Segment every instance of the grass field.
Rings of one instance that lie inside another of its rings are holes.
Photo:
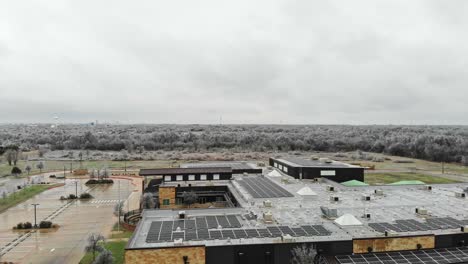
[[[120,228],[120,233],[118,232],[118,228],[117,223],[115,223],[112,230],[114,232],[108,237],[111,239],[129,238],[132,236],[134,232],[133,231],[129,231],[121,227]]]
[[[427,175],[419,173],[405,173],[396,172],[392,173],[365,173],[365,182],[371,185],[377,185],[394,183],[394,182],[406,180],[418,180],[428,184],[435,184],[454,183],[458,182],[449,179]]]
[[[111,241],[113,242],[108,242],[104,244],[105,248],[111,251],[114,258],[114,264],[123,264],[124,262],[124,250],[127,243],[127,241]],[[92,255],[91,253],[87,253],[81,260],[79,263],[82,264],[91,264],[93,260],[92,259]],[[98,255],[97,253],[96,256]]]
[[[55,185],[36,185],[30,186],[15,193],[10,194],[8,197],[4,198],[0,198],[0,212],[7,210],[7,209],[27,200],[42,192],[51,188],[55,186],[58,186],[59,184]]]
[[[92,161],[84,161],[80,163],[79,161],[59,161],[52,160],[48,161],[43,161],[45,166],[42,172],[59,171],[64,171],[64,165],[68,173],[71,168],[75,169],[80,167],[89,169],[93,168],[98,169],[106,168],[113,169],[123,169],[126,164],[127,170],[137,170],[143,168],[169,167],[174,166],[178,166],[180,161],[165,160],[147,161],[112,161],[108,160]],[[17,165],[23,172],[23,176],[28,176],[24,168],[28,165],[32,168],[30,174],[36,174],[41,171],[35,167],[40,161],[19,161]],[[0,162],[0,176],[10,175],[13,166],[9,166],[6,162]]]

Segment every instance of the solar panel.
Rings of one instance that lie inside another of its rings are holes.
[[[244,229],[237,229],[233,230],[234,233],[236,238],[238,239],[243,238],[247,238],[247,235]]]
[[[209,229],[217,228],[218,227],[218,223],[215,216],[207,216],[206,219],[207,225]]]
[[[186,220],[185,223],[185,229],[196,229],[196,225],[195,220]]]
[[[233,230],[222,230],[221,232],[224,239],[231,238],[231,239],[235,239],[235,236]]]
[[[192,240],[196,240],[198,239],[197,235],[197,231],[194,229],[187,229],[185,232],[185,240],[189,241]]]
[[[209,231],[209,232],[211,239],[221,239],[223,238],[221,232],[222,231],[216,230],[211,230],[213,231]]]
[[[185,221],[183,220],[176,220],[178,221],[174,221],[173,228],[173,230],[177,230],[175,229],[180,228],[182,231],[185,227]]]
[[[408,251],[385,253],[376,253],[355,255],[339,256],[336,257],[337,263],[342,264],[374,263],[383,264],[398,264],[402,263],[409,264],[425,264],[460,263],[468,261],[468,247],[464,247],[460,248],[436,249],[429,250]]]
[[[373,229],[378,232],[392,231],[397,232],[407,232],[428,231],[442,229],[455,229],[465,225],[464,221],[459,220],[449,217],[443,218],[430,218],[425,221],[427,222],[419,222],[413,219],[403,220],[396,220],[395,224],[387,223],[369,223],[369,227]]]
[[[197,232],[198,235],[198,239],[203,240],[209,240],[210,238],[210,237],[209,233],[207,229],[198,229]]]
[[[245,233],[246,232],[248,238],[251,238],[260,237],[256,229],[245,229]]]
[[[223,228],[230,227],[230,225],[226,217],[224,216],[216,216],[217,221]]]
[[[260,237],[270,237],[272,236],[270,232],[269,233],[268,229],[264,228],[266,229],[257,229],[257,233],[258,232]]]
[[[289,197],[293,197],[293,195],[281,187],[264,177],[248,177],[250,178],[245,178],[239,182],[243,188],[245,188],[250,195],[255,198],[272,198]]]
[[[227,215],[227,219],[229,222],[231,227],[236,228],[240,227],[242,226],[238,219],[237,220],[237,216],[233,215]]]
[[[172,237],[174,240],[177,239],[185,239],[185,232],[181,231],[183,232],[174,232],[172,233]]]
[[[197,229],[201,229],[205,228],[206,229],[208,228],[207,224],[206,219],[205,217],[197,217],[196,220],[196,227]]]

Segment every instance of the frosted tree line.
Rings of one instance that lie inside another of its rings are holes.
[[[8,154],[13,163],[15,150],[10,150],[11,145],[17,147],[21,150],[38,149],[41,153],[44,149],[53,150],[83,150],[84,156],[89,155],[89,150],[116,151],[124,151],[130,153],[141,153],[145,151],[183,150],[196,152],[201,150],[210,151],[224,150],[241,151],[249,150],[254,151],[276,151],[280,152],[293,151],[325,151],[329,152],[350,151],[362,151],[387,154],[435,161],[458,162],[468,164],[468,127],[464,126],[357,126],[333,125],[148,125],[62,125],[57,128],[52,128],[48,125],[0,125],[0,154]]]

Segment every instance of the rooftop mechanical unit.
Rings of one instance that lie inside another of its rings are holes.
[[[320,208],[323,215],[324,216],[331,219],[333,218],[337,218],[338,216],[337,209],[333,208],[330,208],[322,206]]]
[[[464,226],[461,227],[461,232],[466,233],[468,233],[468,225]]]
[[[335,196],[331,196],[330,199],[331,202],[338,202],[339,201],[339,197]]]
[[[335,189],[334,186],[329,185],[326,187],[327,191],[328,191],[332,192],[336,190]]]
[[[428,185],[427,184],[424,188],[425,190],[432,191],[432,186]]]
[[[428,215],[428,213],[427,209],[420,208],[416,208],[415,211],[416,214],[423,215]]]
[[[383,190],[379,189],[375,190],[374,191],[375,195],[383,196],[384,194]]]
[[[371,196],[365,194],[364,193],[361,197],[362,200],[365,201],[370,201],[371,200]]]
[[[466,198],[466,193],[462,192],[456,192],[455,195],[455,197],[460,198]]]
[[[363,215],[363,218],[367,219],[371,219],[371,214],[367,213]]]
[[[267,200],[263,202],[265,208],[266,207],[272,207],[272,202],[269,200]]]

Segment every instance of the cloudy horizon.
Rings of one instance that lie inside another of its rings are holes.
[[[468,2],[460,0],[448,1],[425,0],[291,1],[141,1],[137,3],[126,1],[29,0],[26,5],[23,1],[2,1],[0,5],[0,123],[53,123],[56,115],[62,123],[112,122],[133,123],[229,124],[414,124],[467,125],[466,104],[468,97],[468,34]]]

